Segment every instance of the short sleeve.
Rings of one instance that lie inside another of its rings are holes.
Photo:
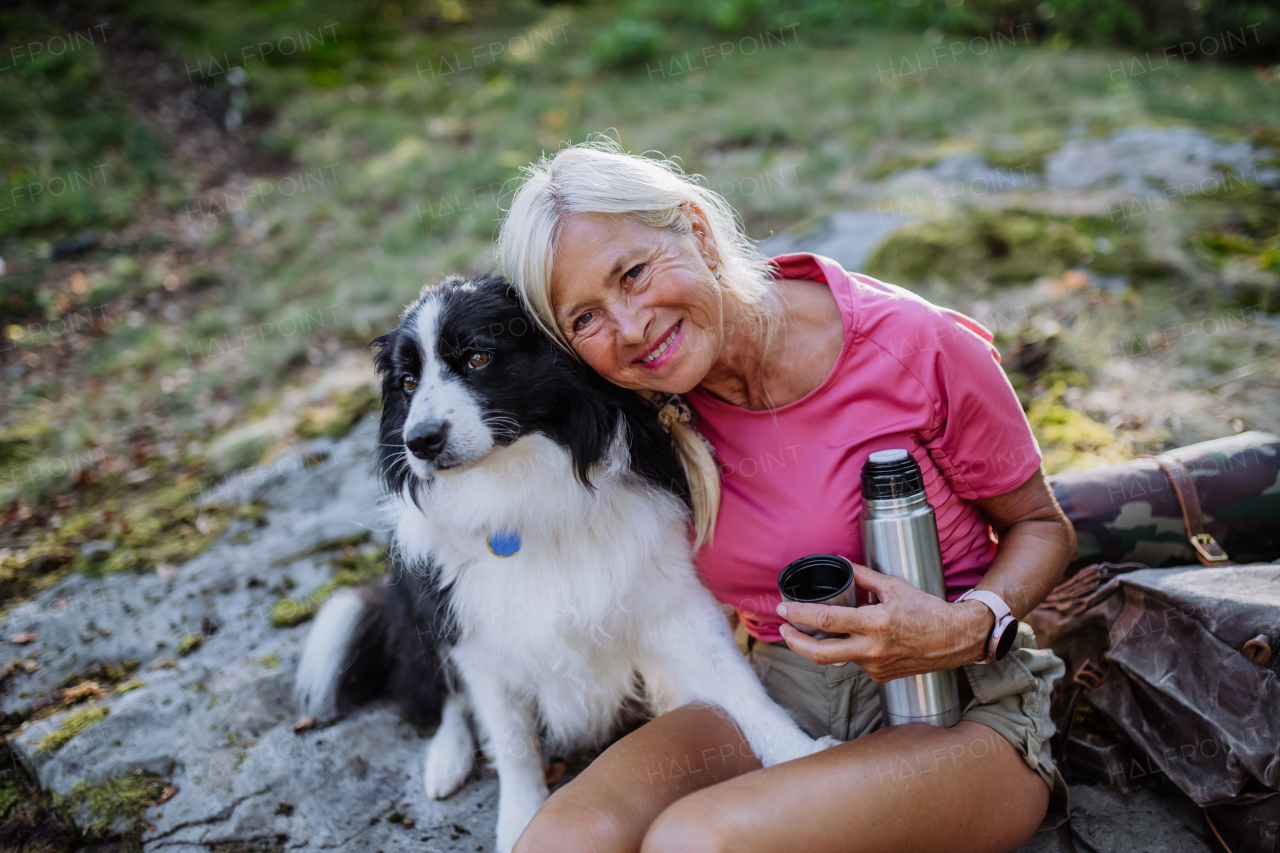
[[[931,320],[933,345],[921,353],[918,376],[934,405],[934,425],[921,437],[932,459],[957,494],[966,500],[982,499],[1004,494],[1023,484],[1041,468],[1042,455],[1014,389],[1000,365],[999,354],[989,331],[972,319],[948,309],[933,308]]]

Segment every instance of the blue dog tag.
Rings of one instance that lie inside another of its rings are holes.
[[[513,556],[520,550],[522,542],[518,531],[511,530],[490,534],[487,538],[487,546],[491,553],[500,558],[508,558]]]

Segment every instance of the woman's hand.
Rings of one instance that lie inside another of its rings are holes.
[[[777,609],[785,618],[833,633],[849,633],[849,638],[816,640],[785,624],[779,629],[790,647],[819,664],[855,661],[877,682],[971,664],[985,656],[985,645],[994,625],[994,615],[983,603],[972,600],[953,605],[912,587],[909,583],[855,565],[855,583],[877,595],[880,604],[854,608],[784,602]],[[1000,594],[1016,618],[1022,619],[1051,591],[1078,547],[1074,530],[1056,502],[1042,472],[1038,472],[1011,492],[975,501],[999,538],[996,555],[977,588]]]
[[[994,625],[993,612],[980,602],[973,601],[951,604],[922,591],[900,579],[882,575],[866,567],[854,565],[855,584],[877,595],[880,603],[853,608],[783,601],[776,610],[784,618],[832,633],[847,633],[848,638],[815,639],[784,623],[779,630],[790,647],[816,663],[827,664],[849,661],[857,663],[877,682],[972,664],[984,656],[987,639]]]

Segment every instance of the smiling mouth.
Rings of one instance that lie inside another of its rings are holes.
[[[636,360],[638,363],[647,364],[656,360],[669,348],[676,338],[684,320],[680,320],[671,329],[667,336],[652,350],[644,356]]]

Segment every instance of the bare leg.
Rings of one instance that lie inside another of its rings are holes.
[[[738,729],[722,710],[704,705],[688,705],[662,715],[611,746],[572,781],[552,795],[534,817],[514,848],[515,853],[574,853],[619,853],[636,851],[654,819],[670,805],[689,793],[762,767]]]
[[[949,730],[919,725],[883,729],[826,751],[739,777],[689,795],[665,810],[652,825],[641,848],[646,853],[698,853],[801,850],[811,853],[871,853],[909,851],[959,853],[1005,853],[1031,838],[1041,822],[1048,806],[1049,789],[1002,736],[980,723],[963,721]]]
[[[647,853],[804,850],[808,853],[847,853],[851,851],[945,851],[949,853],[996,853],[1013,849],[1032,835],[1044,817],[1049,790],[1002,736],[982,724],[965,721],[950,729],[908,725],[881,730],[817,754],[764,769],[747,752],[741,735],[722,711],[704,706],[685,706],[655,720],[608,749],[585,772],[546,801],[516,845],[516,853],[630,852],[642,848]]]

